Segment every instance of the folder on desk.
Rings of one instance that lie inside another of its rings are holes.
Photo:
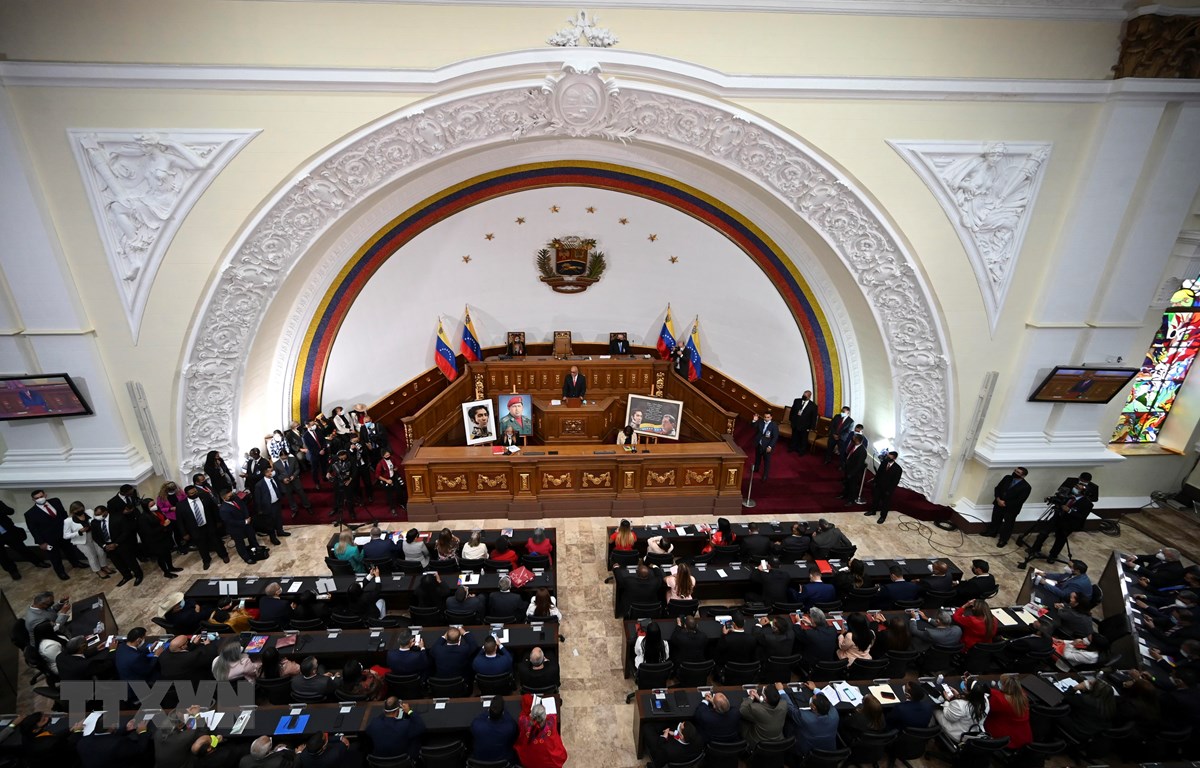
[[[235,596],[238,592],[237,580],[222,580],[218,582],[219,594],[223,596],[228,595]]]
[[[1017,624],[1016,620],[1012,618],[1006,610],[999,608],[990,609],[992,614],[1001,625],[1006,626],[1013,626]]]
[[[823,575],[832,573],[833,569],[828,560],[815,560],[816,564],[819,570]]]
[[[306,714],[292,716],[290,715],[281,719],[274,732],[274,735],[290,735],[303,733],[310,716]]]
[[[289,594],[293,594],[298,593],[303,585],[303,582],[299,581],[296,581],[289,585],[287,591]]]

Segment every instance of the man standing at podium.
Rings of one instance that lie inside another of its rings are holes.
[[[771,454],[779,436],[778,425],[773,422],[773,415],[769,411],[764,413],[761,422],[756,414],[751,424],[755,431],[755,457],[752,472],[757,471],[762,465],[762,479],[766,480],[768,476]]]
[[[562,395],[563,399],[574,398],[584,398],[586,395],[587,381],[585,376],[579,373],[578,367],[573,365],[570,369],[570,374],[564,381],[562,389]]]

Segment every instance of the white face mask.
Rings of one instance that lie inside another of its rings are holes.
[[[1156,558],[1160,561],[1166,561],[1166,557],[1164,553],[1160,551],[1156,554]]]
[[[47,499],[45,497],[41,498],[35,499],[35,503],[39,506],[43,506],[47,504]]]

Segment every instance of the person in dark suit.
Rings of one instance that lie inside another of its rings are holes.
[[[295,455],[283,452],[273,465],[276,479],[282,492],[288,503],[293,520],[297,514],[298,506],[302,506],[306,514],[313,514],[312,506],[300,481],[300,474],[302,470],[301,462]]]
[[[255,533],[250,523],[250,515],[232,489],[226,489],[222,497],[222,502],[218,510],[220,518],[224,523],[227,532],[231,538],[238,553],[246,564],[253,564],[255,560],[250,550],[257,544]]]
[[[148,733],[148,723],[143,722],[139,730],[136,719],[131,719],[126,728],[103,729],[98,727],[89,735],[81,736],[75,744],[75,748],[80,760],[80,768],[110,768],[114,766],[142,764],[150,749],[150,739]]]
[[[135,627],[129,631],[124,642],[117,646],[114,660],[117,678],[123,681],[141,681],[151,684],[159,678],[159,666],[158,655],[148,652],[145,627]],[[160,648],[159,653],[164,649]]]
[[[983,535],[987,537],[998,536],[997,546],[1002,548],[1007,545],[1017,518],[1031,491],[1031,487],[1026,478],[1028,471],[1023,467],[1017,467],[1011,474],[1002,478],[994,488],[994,501],[991,520]]]
[[[722,633],[716,644],[714,657],[717,665],[723,667],[731,662],[740,663],[750,663],[758,660],[757,640],[755,635],[745,629],[745,620],[741,612],[735,610],[732,615],[732,621],[726,624],[722,629]]]
[[[570,370],[570,373],[564,380],[562,388],[562,395],[563,399],[574,398],[586,398],[587,382],[586,376],[579,373],[578,367],[573,365]]]
[[[215,643],[209,643],[206,636],[193,644],[189,636],[181,634],[172,638],[165,651],[159,658],[159,678],[165,680],[186,680],[195,683],[213,677],[212,664],[218,654],[219,646]]]
[[[59,677],[63,680],[81,681],[114,679],[116,672],[111,654],[101,650],[102,644],[96,643],[93,651],[89,652],[86,636],[76,636],[69,640],[55,661]]]
[[[329,458],[327,442],[317,421],[310,421],[302,436],[307,453],[315,489],[319,490],[321,486],[321,481],[326,475]]]
[[[924,686],[916,681],[911,681],[904,684],[905,700],[891,708],[885,715],[887,728],[899,730],[907,728],[923,728],[929,726],[932,720],[935,707]]]
[[[1080,479],[1071,490],[1071,495],[1064,501],[1057,504],[1052,522],[1053,530],[1044,526],[1034,543],[1031,552],[1041,552],[1041,548],[1052,532],[1055,538],[1046,560],[1051,563],[1058,562],[1058,556],[1072,533],[1083,529],[1087,518],[1093,508],[1093,502],[1085,496],[1087,483]]]
[[[292,768],[297,758],[296,752],[284,745],[276,746],[270,736],[263,735],[257,738],[252,743],[248,754],[244,755],[237,764],[237,768]]]
[[[771,542],[769,538],[759,532],[758,524],[751,521],[748,525],[748,533],[739,540],[743,562],[750,564],[766,558],[771,554]]]
[[[526,688],[543,690],[551,687],[556,688],[560,685],[560,671],[557,662],[547,658],[541,647],[534,647],[527,658],[517,664],[517,674],[522,686]]]
[[[516,720],[507,712],[503,697],[494,695],[486,712],[477,715],[470,727],[472,738],[472,760],[480,762],[497,762],[506,761],[511,763],[517,759],[513,747],[518,734],[518,726]]]
[[[841,498],[848,503],[855,504],[862,504],[861,494],[865,479],[867,456],[867,450],[864,438],[859,434],[854,434],[845,452],[843,492]]]
[[[698,758],[704,752],[704,741],[693,723],[685,720],[678,723],[674,729],[668,728],[659,732],[656,723],[647,723],[643,728],[643,743],[649,752],[650,760],[648,764],[654,768],[664,768],[671,764],[684,764]]]
[[[765,665],[770,658],[789,656],[793,653],[795,638],[791,620],[785,616],[780,615],[769,621],[765,617],[759,620],[760,625],[756,640],[758,646],[760,663]]]
[[[108,535],[109,543],[103,547],[113,563],[123,576],[116,586],[121,586],[133,579],[135,588],[143,582],[144,574],[136,554],[138,519],[139,513],[136,506],[130,505],[125,507],[123,512],[115,514],[106,510],[106,515],[101,517],[99,506],[94,512],[96,519],[100,521],[100,536]]]
[[[949,562],[940,558],[932,564],[930,575],[923,577],[920,582],[920,587],[923,593],[934,591],[939,592],[954,592],[954,586],[953,578],[949,573]]]
[[[896,600],[908,601],[920,599],[922,592],[920,583],[906,581],[902,567],[894,565],[889,568],[890,581],[880,587],[877,607],[886,610],[897,609]]]
[[[668,641],[670,651],[669,657],[672,662],[703,662],[709,658],[708,648],[709,644],[707,636],[699,631],[695,617],[689,616],[685,618],[677,618],[677,626]]]
[[[767,559],[767,568],[758,563],[750,573],[750,582],[759,591],[747,594],[745,599],[747,603],[757,602],[762,603],[769,607],[779,603],[788,603],[790,578],[787,571],[780,567],[778,558],[770,555]]]
[[[526,613],[527,603],[520,595],[511,592],[511,581],[508,576],[501,576],[498,582],[498,590],[487,595],[487,614],[496,617],[511,617],[515,620],[520,619]]]
[[[1185,569],[1180,559],[1180,550],[1165,546],[1150,556],[1128,557],[1122,562],[1125,570],[1135,575],[1140,586],[1146,589],[1157,591],[1185,585]]]
[[[402,554],[388,536],[376,525],[370,532],[370,540],[362,546],[362,553],[364,560],[381,561],[402,558]]]
[[[365,415],[363,424],[359,427],[359,436],[369,463],[371,467],[375,467],[381,459],[383,452],[390,449],[387,432],[374,422],[371,416]]]
[[[357,752],[351,749],[349,740],[344,736],[337,740],[330,739],[328,733],[320,732],[312,735],[306,744],[304,750],[298,753],[297,765],[301,768],[354,768],[362,764],[362,758]]]
[[[473,678],[472,660],[479,648],[478,644],[471,633],[452,627],[439,639],[429,651],[436,673],[438,677],[461,677],[469,681]]]
[[[63,538],[63,521],[69,517],[59,498],[48,498],[43,490],[39,489],[31,493],[34,504],[24,515],[27,526],[35,542],[52,565],[56,573],[61,580],[69,579],[63,563],[64,555],[74,568],[88,568],[81,552],[72,544]]]
[[[709,742],[733,743],[741,740],[741,719],[739,710],[731,707],[724,693],[707,693],[703,694],[703,704],[696,709],[693,718],[699,730],[703,732]]]
[[[185,488],[185,500],[177,507],[176,518],[190,544],[196,548],[201,557],[204,571],[210,569],[212,553],[216,553],[225,564],[230,562],[229,556],[217,528],[220,518],[218,505],[208,495],[202,494],[196,486],[190,485]]]
[[[391,696],[383,701],[383,713],[368,724],[365,733],[371,744],[369,754],[379,758],[391,758],[407,754],[415,764],[420,753],[421,739],[427,728],[419,714],[413,711],[407,703],[401,703],[398,697]]]
[[[992,594],[996,587],[995,578],[989,573],[990,565],[985,559],[973,559],[971,570],[973,577],[956,585],[956,602],[961,603]]]
[[[837,630],[827,623],[825,614],[820,608],[810,608],[802,618],[801,622],[794,625],[797,645],[802,656],[802,665],[809,670],[819,661],[837,661],[838,643],[839,638]]]
[[[391,514],[396,516],[398,508],[407,508],[408,494],[403,472],[399,463],[395,461],[391,450],[385,448],[382,452],[381,457],[375,467],[375,480],[386,497]]]
[[[891,504],[892,496],[901,479],[903,472],[902,467],[896,463],[898,452],[891,451],[884,458],[875,474],[873,482],[873,493],[871,509],[864,515],[871,516],[879,514],[878,524],[882,524],[886,520]]]
[[[15,562],[7,551],[7,546],[37,567],[42,568],[50,567],[43,557],[40,549],[24,544],[29,534],[12,520],[15,510],[0,500],[0,565],[11,575],[14,580],[20,580],[22,576]]]
[[[484,599],[480,596],[472,594],[466,586],[459,586],[453,595],[449,596],[445,602],[445,607],[450,610],[473,613],[481,619],[486,610]]]
[[[762,479],[766,480],[768,476],[771,454],[779,438],[778,424],[774,423],[772,414],[768,411],[762,415],[761,424],[758,414],[752,419],[752,427],[755,432],[755,457],[752,472],[757,472],[762,465]]]
[[[803,602],[806,609],[810,609],[817,604],[832,602],[838,599],[836,588],[833,584],[823,583],[823,575],[817,565],[811,563],[808,568],[808,583],[803,586],[802,590],[789,595],[793,602]]]
[[[139,496],[134,486],[127,484],[120,487],[115,495],[108,500],[107,507],[112,515],[121,514],[128,506],[138,506],[140,501]]]
[[[267,533],[272,544],[277,545],[281,544],[279,538],[292,535],[283,529],[282,520],[282,504],[283,492],[279,483],[275,478],[275,471],[273,466],[266,466],[261,479],[256,483],[254,493],[256,512],[254,516],[254,523],[257,529]]]
[[[609,353],[615,355],[624,355],[630,353],[630,347],[625,333],[617,333],[614,337],[610,339]]]
[[[396,648],[388,651],[386,658],[386,665],[394,673],[398,675],[419,675],[423,681],[427,676],[431,665],[428,655],[420,642],[420,638],[407,629],[403,629],[399,632]]]
[[[662,602],[663,579],[661,570],[643,563],[638,566],[636,572],[631,575],[621,566],[614,564],[613,568],[618,598],[618,612],[622,617],[626,616],[630,605],[635,603],[646,604]]]
[[[258,599],[259,620],[266,622],[275,622],[286,628],[292,617],[292,607],[289,601],[283,598],[282,586],[277,582],[271,582],[264,590],[264,595]]]
[[[806,390],[801,397],[794,400],[789,415],[789,420],[792,432],[789,448],[793,451],[802,454],[807,453],[809,449],[809,432],[815,428],[818,416],[816,403],[811,399],[812,393]]]
[[[307,697],[330,696],[337,687],[337,678],[331,674],[324,673],[316,657],[310,655],[301,660],[300,667],[300,674],[291,678],[290,686],[293,694],[299,694]]]
[[[144,553],[155,560],[165,578],[177,578],[177,572],[184,570],[174,566],[171,556],[173,545],[173,538],[170,528],[171,521],[164,512],[148,499],[139,500],[136,516],[138,537],[143,544]]]
[[[791,529],[791,535],[780,541],[776,547],[781,560],[785,562],[796,562],[804,559],[811,549],[812,541],[811,536],[805,524],[793,523]]]
[[[831,421],[830,428],[827,438],[827,448],[824,463],[828,464],[832,463],[840,448],[841,442],[844,436],[852,431],[854,423],[848,406],[844,406],[839,414],[835,415]]]

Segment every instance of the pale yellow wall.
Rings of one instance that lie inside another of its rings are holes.
[[[538,48],[576,12],[574,8],[529,8],[468,5],[410,6],[388,3],[345,3],[231,2],[227,0],[7,0],[0,9],[0,52],[15,60],[232,64],[238,65],[432,68],[483,55]],[[869,16],[602,9],[595,15],[620,38],[619,49],[672,57],[729,72],[759,74],[1097,79],[1106,79],[1115,60],[1120,24],[1115,22],[901,18]]]

